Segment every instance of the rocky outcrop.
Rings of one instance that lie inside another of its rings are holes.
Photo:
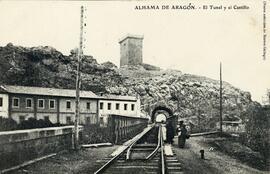
[[[118,67],[116,65],[109,61],[102,63],[101,66],[102,64],[105,68],[112,69],[117,69]]]
[[[144,106],[144,110],[148,111],[153,104],[159,101],[165,101],[172,105],[176,108],[176,114],[180,116],[180,118],[185,119],[196,125],[197,124],[214,127],[219,119],[219,81],[204,77],[187,74],[182,74],[182,72],[174,70],[148,71],[136,70],[138,71],[130,70],[120,70],[121,75],[125,77],[130,77],[124,79],[123,83],[112,87],[108,86],[106,88],[109,93],[120,94],[140,94]],[[228,83],[224,82],[223,89],[224,120],[232,121],[241,120],[241,113],[246,110],[246,108],[251,101],[250,93],[242,91],[239,89],[234,87]]]
[[[82,82],[82,89],[119,95],[140,95],[144,111],[148,111],[153,104],[159,101],[165,101],[176,108],[177,113],[181,118],[185,118],[192,123],[210,126],[214,126],[218,120],[219,96],[219,81],[200,76],[188,74],[184,74],[180,71],[174,70],[162,70],[157,67],[145,65],[122,67],[119,70],[112,62],[107,62],[100,64],[91,56],[85,56],[82,60],[81,72]],[[37,47],[27,48],[10,44],[4,47],[0,47],[0,65],[1,83],[15,85],[73,88],[75,87],[77,61],[76,54],[76,50],[72,50],[69,56],[64,55],[52,47]],[[246,110],[247,105],[252,102],[250,94],[232,86],[228,83],[224,82],[223,88],[224,120],[237,120],[241,119],[241,113]]]
[[[15,85],[38,86],[46,87],[71,88],[75,88],[76,73],[77,63],[76,50],[72,50],[69,56],[64,55],[52,47],[33,47],[29,48],[18,46],[14,46],[9,44],[4,47],[0,47],[0,71],[1,75],[0,83]],[[95,91],[95,92],[104,91],[106,84],[120,83],[121,79],[117,72],[112,68],[108,68],[108,64],[102,65],[98,64],[96,60],[91,56],[85,56],[82,60],[81,66],[82,88]]]

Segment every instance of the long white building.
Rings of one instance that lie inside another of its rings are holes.
[[[0,117],[8,117],[14,119],[18,123],[29,118],[44,119],[49,119],[52,123],[71,124],[74,122],[75,114],[75,98],[76,90],[65,89],[49,88],[38,87],[18,86],[4,85],[0,87]],[[103,124],[108,115],[112,114],[136,117],[140,117],[140,99],[132,96],[99,96],[90,91],[80,91],[80,124],[95,124],[99,123]]]
[[[109,95],[105,96],[100,96],[98,101],[99,109],[99,116],[101,125],[107,123],[107,116],[111,114],[128,116],[133,117],[140,117],[141,114],[140,109],[140,99],[136,97],[130,96],[116,96]]]

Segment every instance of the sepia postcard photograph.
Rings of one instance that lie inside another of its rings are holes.
[[[198,1],[194,0],[100,0],[21,0],[0,0],[0,174],[200,174],[270,174],[270,7],[270,0],[202,0]]]

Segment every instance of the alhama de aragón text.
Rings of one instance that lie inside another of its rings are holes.
[[[195,5],[192,5],[191,3],[187,5],[170,5],[172,6],[164,5],[137,5],[135,6],[135,10],[157,10],[162,9],[160,10],[165,9],[177,9],[190,10],[195,9]]]

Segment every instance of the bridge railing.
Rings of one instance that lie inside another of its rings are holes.
[[[111,141],[116,144],[128,139],[136,135],[142,131],[146,127],[148,123],[148,119],[139,117],[133,117],[118,115],[109,115],[108,122],[108,126],[111,133],[111,137],[112,137]]]

